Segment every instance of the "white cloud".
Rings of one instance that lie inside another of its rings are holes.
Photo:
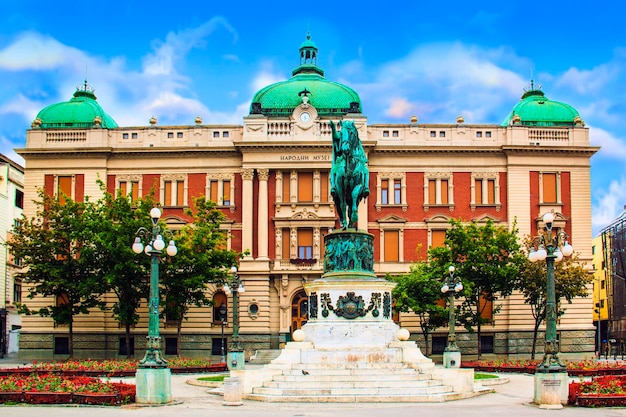
[[[622,177],[620,180],[612,180],[607,190],[596,190],[595,193],[597,203],[593,205],[592,213],[593,235],[597,235],[603,227],[605,227],[611,223],[623,209],[626,198],[626,178]]]
[[[415,111],[416,105],[408,101],[404,98],[396,98],[392,99],[388,108],[385,112],[385,114],[391,117],[396,118],[403,118],[411,115]]]
[[[601,146],[601,149],[598,154],[605,158],[617,159],[626,161],[626,144],[624,140],[620,138],[617,138],[607,131],[597,127],[590,127],[590,141],[592,146]]]
[[[0,69],[4,69],[12,71],[31,70],[46,70],[68,65],[68,62],[83,62],[85,59],[85,55],[81,50],[64,45],[51,37],[45,36],[35,32],[24,32],[15,41],[0,52]]]

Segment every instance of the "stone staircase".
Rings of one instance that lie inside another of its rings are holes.
[[[255,365],[263,365],[271,363],[271,361],[277,358],[280,354],[282,350],[280,349],[269,349],[267,350],[256,350],[252,355],[249,361],[250,364]]]
[[[413,403],[418,402],[440,402],[468,397],[467,393],[455,392],[453,386],[448,385],[428,371],[412,368],[401,362],[352,362],[346,363],[269,364],[265,367],[281,371],[259,386],[253,388],[251,393],[244,395],[247,399],[269,402],[383,402]]]

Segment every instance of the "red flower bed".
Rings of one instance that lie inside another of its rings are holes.
[[[569,361],[565,363],[567,371],[570,376],[588,376],[611,375],[626,375],[626,362],[619,361],[615,362],[601,362],[594,360],[582,360],[580,361]],[[468,368],[474,368],[475,370],[487,372],[521,372],[534,374],[541,361],[533,360],[497,360],[493,361],[466,361],[462,362],[461,367]]]
[[[621,406],[626,405],[626,376],[606,376],[596,377],[589,381],[574,382],[569,384],[568,404],[593,407],[604,406],[604,407]]]
[[[135,396],[135,386],[130,384],[103,382],[96,378],[80,377],[66,377],[59,375],[45,374],[41,375],[34,373],[28,376],[16,375],[0,377],[0,402],[25,402],[33,404],[57,404],[77,402],[92,404],[102,404],[119,405],[123,403],[134,402]]]

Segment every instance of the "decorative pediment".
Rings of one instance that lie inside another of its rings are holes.
[[[394,214],[390,214],[390,215],[384,217],[377,220],[378,223],[406,223],[408,219],[406,219]]]
[[[188,222],[184,219],[178,216],[173,215],[169,215],[169,216],[163,218],[163,219],[168,226],[179,226],[186,225]]]
[[[305,208],[304,209],[293,214],[293,215],[290,220],[303,220],[312,219],[314,220],[319,219],[319,216],[314,213],[309,211]]]
[[[424,220],[427,223],[448,223],[451,217],[440,214],[438,214]]]
[[[489,214],[484,214],[483,216],[477,217],[473,219],[472,220],[478,223],[485,223],[490,220],[494,223],[500,223],[502,220],[493,216]]]

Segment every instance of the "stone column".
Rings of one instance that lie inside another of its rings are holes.
[[[245,259],[253,259],[253,236],[254,232],[253,227],[253,210],[254,200],[253,187],[254,169],[248,168],[244,168],[241,173],[243,182],[242,189],[242,251],[249,250],[251,255],[246,256]]]
[[[268,185],[269,169],[258,169],[257,172],[259,180],[258,212],[258,223],[257,246],[258,248],[257,259],[262,260],[268,260],[268,242],[269,238],[268,233]]]

